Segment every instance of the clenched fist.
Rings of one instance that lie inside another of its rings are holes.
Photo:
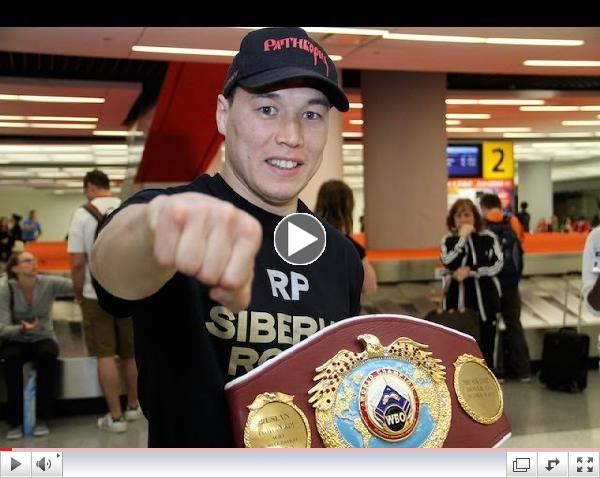
[[[249,214],[222,200],[201,193],[183,193],[169,196],[165,195],[158,196],[148,204],[147,217],[150,228],[154,236],[152,245],[154,256],[159,265],[166,268],[173,268],[184,274],[195,277],[204,284],[210,287],[210,298],[237,312],[247,307],[250,301],[255,258],[262,241],[262,230],[259,222]]]

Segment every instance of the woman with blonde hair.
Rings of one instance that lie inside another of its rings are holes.
[[[503,268],[503,254],[496,236],[490,231],[484,228],[482,218],[473,202],[469,199],[458,199],[452,206],[448,214],[446,222],[449,232],[441,241],[441,260],[446,269],[443,276],[445,287],[447,280],[451,280],[444,301],[444,310],[456,308],[461,304],[468,308],[479,312],[481,332],[480,345],[488,367],[493,370],[494,364],[493,358],[497,323],[500,313],[500,299],[501,293],[500,284],[496,276]]]
[[[354,245],[360,257],[363,266],[364,274],[363,286],[362,291],[367,294],[376,292],[377,288],[377,281],[376,274],[366,255],[366,249],[352,238],[353,228],[353,219],[354,199],[352,191],[349,186],[342,181],[338,180],[329,180],[321,185],[318,193],[317,202],[314,213],[320,217],[347,237]]]

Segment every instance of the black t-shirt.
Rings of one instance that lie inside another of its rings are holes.
[[[94,281],[99,300],[103,308],[118,316],[134,315],[136,360],[138,365],[140,402],[149,422],[149,446],[164,447],[225,447],[233,445],[224,390],[225,383],[243,374],[331,323],[359,314],[363,272],[358,255],[350,242],[341,234],[326,223],[327,247],[320,259],[307,266],[294,266],[281,259],[275,251],[273,238],[275,227],[282,218],[258,208],[234,192],[221,177],[203,175],[188,185],[164,190],[144,190],[130,198],[108,218],[107,224],[121,209],[132,204],[148,202],[157,195],[190,192],[204,193],[232,203],[255,217],[262,225],[263,241],[256,258],[251,303],[247,309],[236,314],[210,299],[208,293],[209,289],[194,278],[177,273],[155,294],[141,301],[126,301],[112,296]],[[308,208],[298,200],[298,212],[310,213]]]

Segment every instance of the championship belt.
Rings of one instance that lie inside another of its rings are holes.
[[[510,435],[510,426],[504,413],[502,391],[496,378],[486,365],[476,341],[470,336],[431,322],[402,315],[372,315],[346,319],[324,329],[261,365],[247,374],[228,383],[225,388],[237,447],[313,448],[326,447],[401,447],[496,447]]]

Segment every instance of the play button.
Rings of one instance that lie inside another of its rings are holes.
[[[17,468],[22,465],[22,463],[15,459],[11,457],[11,461],[10,468],[11,472],[15,470]]]
[[[274,244],[276,251],[281,258],[287,262],[294,265],[306,265],[311,263],[318,259],[325,250],[326,242],[326,236],[324,227],[316,217],[306,213],[295,213],[287,216],[280,221],[275,230],[274,239]]]

